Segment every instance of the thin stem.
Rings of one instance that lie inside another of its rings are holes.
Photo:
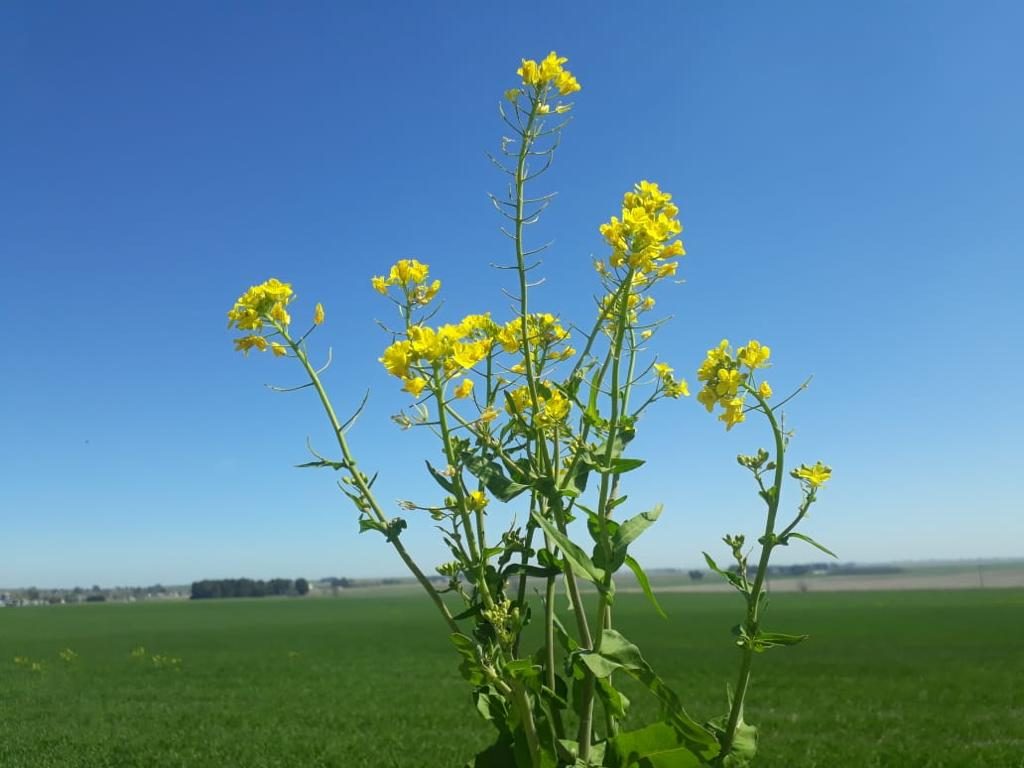
[[[774,436],[776,452],[774,481],[770,497],[761,553],[754,582],[747,596],[747,615],[745,625],[747,641],[744,647],[738,680],[725,732],[722,738],[722,750],[719,757],[720,762],[728,756],[734,742],[736,730],[743,714],[745,699],[749,684],[755,640],[759,629],[761,596],[767,574],[770,556],[776,542],[774,527],[779,506],[784,475],[784,461],[785,443],[784,436],[771,408],[757,392],[751,391],[769,420]]]
[[[319,397],[334,431],[343,459],[344,464],[351,474],[354,483],[377,521],[385,525],[388,520],[362,474],[357,467],[343,430],[328,396],[316,371],[312,366],[304,350],[281,328],[282,334],[305,369]],[[452,633],[459,633],[459,628],[437,590],[411,557],[397,536],[387,538],[407,567],[427,593],[438,609]]]

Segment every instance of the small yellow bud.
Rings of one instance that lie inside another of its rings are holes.
[[[315,325],[319,325],[323,323],[325,318],[325,312],[322,303],[317,303],[315,307],[313,321]]]

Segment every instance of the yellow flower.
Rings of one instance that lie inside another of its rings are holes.
[[[271,346],[271,350],[276,357],[282,357],[287,355],[287,349],[281,344],[276,342],[272,342],[270,346]]]
[[[813,489],[821,486],[831,478],[832,469],[819,461],[813,466],[802,465],[791,473],[792,476],[798,479],[806,481]]]
[[[411,360],[412,346],[409,341],[397,341],[384,350],[382,357],[378,359],[384,366],[388,373],[399,378],[405,378],[408,373],[408,369]]]
[[[473,511],[483,511],[489,502],[488,498],[484,492],[477,490],[467,494],[465,498],[465,503],[468,510]]]
[[[716,394],[720,397],[735,395],[744,378],[740,371],[736,370],[719,369],[717,376],[717,382],[715,388]]]
[[[247,356],[249,351],[254,348],[262,352],[268,348],[268,342],[263,336],[254,335],[234,339],[235,351],[241,351]]]
[[[773,394],[773,391],[767,381],[762,381],[758,388],[758,392],[761,397],[765,399],[771,398]]]
[[[521,66],[517,71],[524,84],[539,88],[550,83],[563,95],[581,90],[581,86],[574,76],[562,66],[569,60],[565,57],[560,57],[553,51],[539,63],[533,60],[523,59]]]
[[[510,102],[514,104],[517,102],[518,98],[522,92],[519,88],[513,88],[505,91],[504,95],[506,99]]]
[[[750,340],[746,346],[740,347],[737,353],[737,359],[743,364],[753,369],[767,366],[770,357],[771,349],[766,346],[762,346],[757,340]]]
[[[252,286],[241,296],[236,301],[233,307],[228,313],[228,327],[234,326],[241,330],[261,330],[264,320],[276,311],[278,318],[285,318],[284,325],[290,321],[284,308],[294,297],[291,285],[280,281],[275,278],[271,278],[261,284]]]
[[[651,338],[654,332],[650,329],[645,329],[647,330],[642,331],[640,335],[641,340],[645,341]]]
[[[290,324],[290,316],[286,310],[283,303],[277,302],[272,306],[270,313],[270,317],[275,321],[281,325],[286,326]]]
[[[325,312],[322,303],[317,303],[314,312],[314,316],[313,321],[315,325],[319,325],[323,323],[325,318]]]
[[[665,277],[675,273],[676,267],[658,262],[685,253],[681,241],[669,241],[683,229],[677,218],[679,208],[671,203],[671,195],[661,191],[657,184],[645,180],[636,184],[633,190],[624,194],[621,212],[622,220],[615,216],[599,227],[599,231],[613,251],[608,260],[613,267],[620,267],[625,264],[642,273],[654,272],[656,278]]]
[[[423,377],[405,378],[404,381],[403,390],[409,392],[414,396],[418,397],[425,387],[428,382]]]
[[[697,399],[706,409],[709,413],[713,411],[714,406],[717,401],[717,396],[711,387],[705,386],[698,394]]]
[[[508,393],[508,398],[506,402],[506,411],[511,415],[522,415],[531,405],[531,397],[528,387],[524,385]]]
[[[737,424],[745,421],[744,402],[741,398],[733,398],[724,404],[724,412],[718,417],[721,421],[725,422],[727,431]]]
[[[672,367],[664,363],[655,363],[653,367],[655,371],[660,378],[670,377],[674,370]]]
[[[386,295],[388,290],[388,281],[382,276],[375,276],[371,278],[372,288],[382,295]]]
[[[467,398],[472,392],[474,386],[474,382],[466,377],[454,390],[454,396],[459,399]]]
[[[488,424],[496,419],[498,415],[498,411],[494,408],[489,406],[482,411],[478,420],[484,424]]]
[[[673,380],[675,379],[665,382],[665,394],[671,398],[678,399],[680,396],[689,397],[690,395],[688,384],[685,380]]]
[[[404,286],[411,284],[417,284],[425,282],[429,274],[429,266],[414,259],[403,259],[396,262],[390,269],[388,280],[389,284]]]

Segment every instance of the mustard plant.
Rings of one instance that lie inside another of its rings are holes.
[[[727,430],[756,413],[768,419],[775,448],[738,459],[754,478],[768,511],[759,559],[751,569],[742,535],[725,537],[735,563],[728,569],[706,561],[745,597],[746,611],[737,631],[740,674],[724,715],[701,722],[688,714],[679,697],[646,661],[637,645],[614,627],[616,575],[626,567],[660,614],[649,579],[629,548],[658,518],[662,509],[632,510],[624,487],[645,462],[626,453],[647,411],[661,401],[689,397],[688,383],[651,349],[665,319],[654,316],[655,294],[670,287],[684,253],[678,207],[656,182],[641,181],[623,195],[620,211],[598,228],[608,252],[594,262],[598,289],[592,317],[583,328],[530,306],[531,275],[545,246],[531,247],[525,235],[553,199],[551,194],[533,192],[536,180],[550,167],[581,85],[555,52],[540,61],[522,60],[518,85],[506,91],[498,111],[508,130],[491,160],[508,179],[506,194],[490,196],[511,242],[514,314],[503,321],[486,311],[434,326],[441,285],[424,262],[402,258],[369,283],[393,307],[397,317],[379,361],[412,401],[392,418],[402,429],[428,429],[439,441],[439,457],[426,460],[426,470],[438,487],[437,498],[399,502],[402,512],[430,518],[451,556],[428,577],[401,541],[407,521],[384,507],[376,491],[378,476],[360,468],[348,436],[366,401],[346,421],[339,418],[322,381],[325,370],[311,361],[311,340],[327,318],[322,304],[315,304],[309,322],[297,331],[291,317],[293,286],[273,278],[246,290],[228,314],[229,325],[243,332],[234,345],[245,354],[255,350],[298,361],[309,381],[295,388],[315,391],[336,439],[337,453],[330,457],[311,449],[313,459],[299,466],[333,469],[340,488],[356,507],[361,531],[378,534],[397,554],[434,604],[457,654],[479,714],[496,729],[494,744],[469,761],[468,766],[577,767],[747,765],[754,755],[757,731],[743,717],[754,654],[805,637],[762,630],[767,565],[774,549],[797,539],[820,546],[797,529],[831,471],[820,463],[794,470],[804,495],[793,520],[777,530],[788,438],[778,405],[770,405],[771,387],[756,374],[770,363],[770,349],[753,340],[734,353],[727,341],[709,351],[697,374],[704,386],[697,398],[709,411],[719,408]],[[639,682],[661,705],[653,722],[637,723],[616,681],[624,676]],[[528,646],[524,628],[537,621],[543,629],[538,647]],[[561,584],[569,598],[569,610],[559,612],[555,598]]]

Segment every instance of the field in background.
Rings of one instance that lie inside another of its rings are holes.
[[[417,595],[378,594],[367,600],[264,600],[44,607],[0,610],[0,763],[4,768],[201,767],[457,768],[491,736],[475,715],[454,654],[430,605]],[[772,598],[766,621],[768,630],[809,632],[813,637],[803,645],[758,656],[747,719],[763,727],[760,768],[911,768],[1024,767],[1024,589],[780,594]],[[614,606],[624,634],[639,639],[648,658],[701,719],[724,711],[725,685],[736,673],[728,629],[739,620],[740,600],[733,595],[668,592],[660,598],[671,619],[660,620],[639,595],[622,594]],[[152,664],[152,654],[181,658],[181,669]],[[41,672],[13,662],[15,655],[44,663]],[[640,691],[631,691],[635,709],[653,709]],[[79,654],[70,664],[57,656],[66,647]],[[143,646],[147,658],[132,658],[131,650]]]

